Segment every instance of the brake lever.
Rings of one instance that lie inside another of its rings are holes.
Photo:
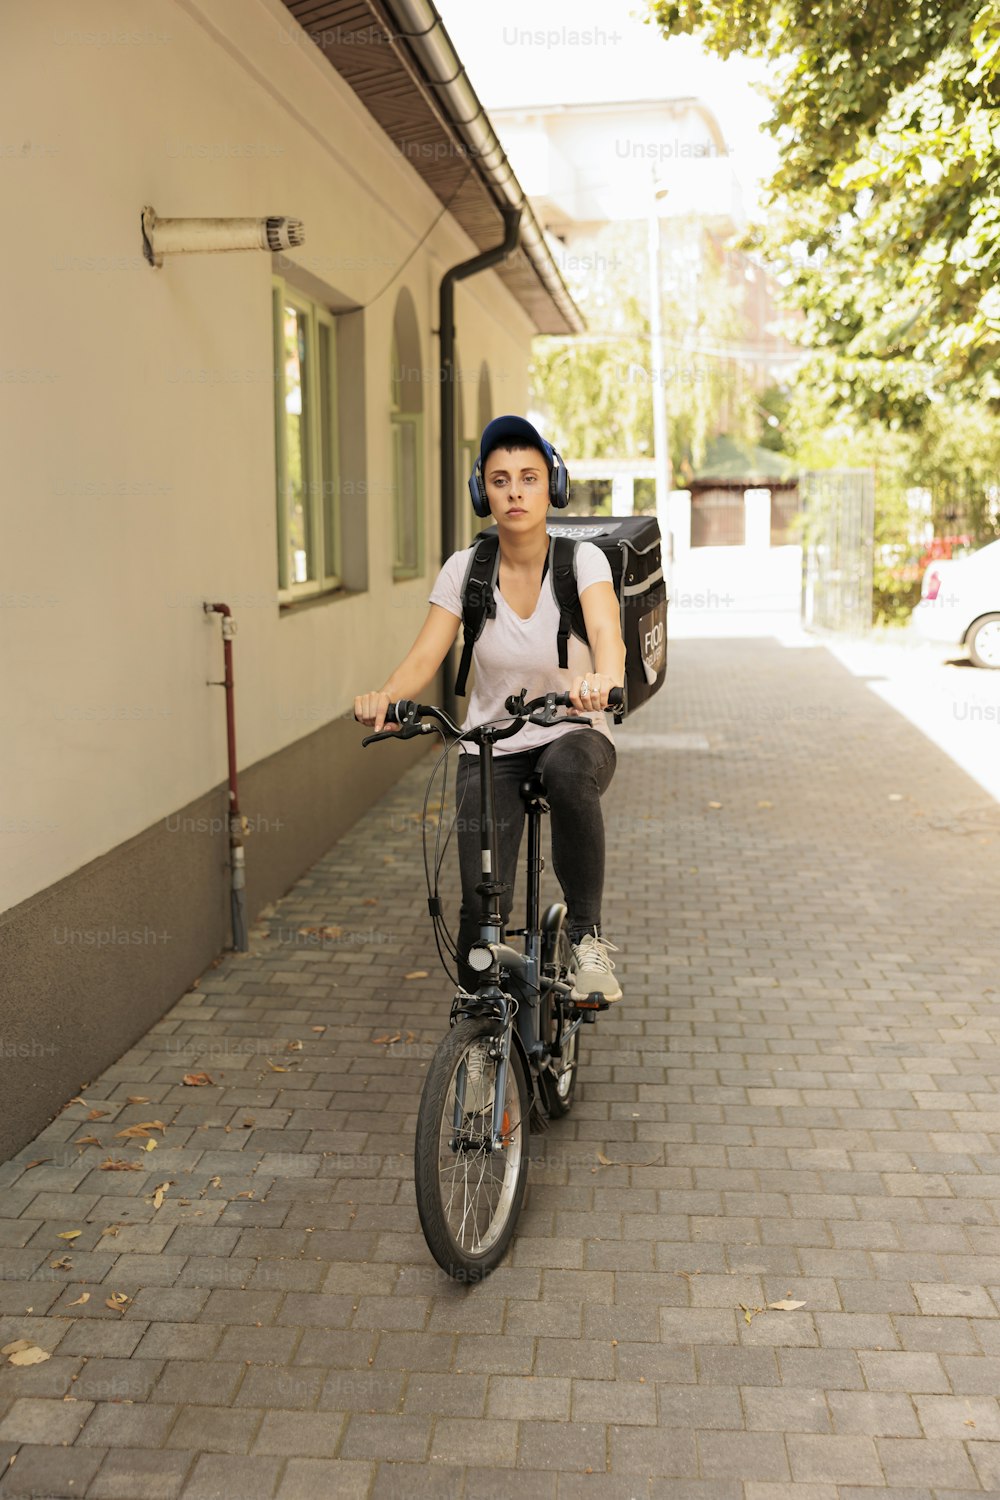
[[[434,725],[427,723],[415,723],[406,722],[397,730],[384,730],[366,737],[361,741],[363,748],[379,740],[388,739],[405,740],[417,736],[434,732]]]

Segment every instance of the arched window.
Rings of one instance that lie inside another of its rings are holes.
[[[480,364],[478,386],[478,419],[480,435],[494,416],[490,372],[485,358]]]
[[[477,406],[477,417],[478,429],[473,446],[473,462],[478,452],[482,432],[494,416],[490,374],[485,358],[480,364],[478,375]],[[493,524],[490,516],[477,521],[473,512],[471,524],[481,530]]]
[[[392,335],[390,381],[390,416],[392,447],[394,519],[394,543],[393,574],[398,580],[421,575],[424,566],[423,525],[423,438],[424,383],[420,337],[415,306],[410,292],[404,287],[397,296]]]
[[[472,380],[461,359],[460,350],[456,342],[454,353],[455,368],[455,432],[456,466],[454,490],[455,496],[455,527],[454,538],[456,549],[469,545],[475,517],[470,501],[468,483],[478,453],[480,433],[471,426],[479,419],[474,392],[466,391]],[[473,408],[470,416],[470,403]]]

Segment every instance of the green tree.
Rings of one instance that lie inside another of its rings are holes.
[[[587,238],[574,240],[572,252],[561,257],[561,271],[593,332],[575,339],[537,338],[533,344],[532,401],[543,409],[556,446],[580,458],[635,458],[654,453],[646,222],[608,224]],[[726,282],[724,265],[698,223],[664,220],[661,229],[662,392],[666,401],[671,462],[679,482],[703,461],[707,440],[720,430],[753,439],[758,431],[750,391],[737,361],[713,351],[744,333],[737,294]]]
[[[767,226],[750,239],[783,275],[805,317],[797,337],[817,354],[807,377],[830,405],[850,404],[862,414],[896,425],[919,424],[930,408],[955,392],[1000,407],[1000,4],[993,0],[854,0],[845,7],[813,0],[651,0],[648,18],[666,34],[697,32],[723,58],[736,51],[768,57],[775,67],[768,127],[779,142],[779,167],[772,182]]]

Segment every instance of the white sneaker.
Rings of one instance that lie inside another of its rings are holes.
[[[571,997],[580,1000],[595,992],[600,993],[608,1002],[622,999],[622,990],[612,972],[615,966],[607,955],[608,950],[619,951],[617,947],[595,933],[586,933],[578,944],[572,944],[574,959],[574,986]]]

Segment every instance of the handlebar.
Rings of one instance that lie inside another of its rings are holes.
[[[556,708],[574,708],[569,693],[549,693],[530,700],[525,699],[526,690],[522,689],[520,694],[508,696],[505,706],[515,722],[505,729],[492,729],[491,739],[508,738],[518,733],[525,721],[546,727],[562,723],[591,727],[589,717],[556,716]],[[433,733],[433,724],[419,721],[426,718],[435,720],[447,730],[462,738],[463,731],[437,706],[418,704],[411,700],[400,700],[389,703],[385,720],[400,725],[398,730],[383,730],[365,737],[361,743],[364,747],[383,739],[407,739],[419,734]],[[624,692],[616,687],[611,690],[606,711],[620,716],[624,708]]]

